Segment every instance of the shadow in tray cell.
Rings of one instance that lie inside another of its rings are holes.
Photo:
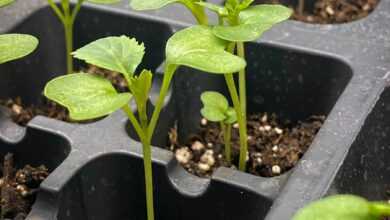
[[[390,162],[388,158],[390,154],[390,89],[386,88],[372,111],[369,115],[356,139],[350,149],[327,194],[333,194],[338,193],[342,194],[349,193],[363,196],[371,200],[388,200],[390,187]]]
[[[142,159],[124,154],[109,154],[96,159],[90,162],[77,173],[68,183],[63,190],[58,217],[59,220],[77,220],[92,219],[99,220],[116,219],[121,220],[140,219],[146,219],[143,165]],[[197,186],[197,180],[190,185],[179,188],[170,181],[169,172],[186,172],[182,169],[169,169],[170,165],[165,165],[154,163],[154,190],[156,219],[163,220],[200,219],[211,220],[262,219],[271,204],[270,200],[257,194],[223,182],[212,180],[206,190],[198,195],[186,193],[186,187],[197,188],[202,188],[204,184]],[[198,178],[190,177],[186,173],[182,173],[183,178]]]
[[[246,46],[247,56],[247,102],[249,115],[262,112],[275,113],[282,120],[289,120],[293,122],[302,121],[313,115],[328,115],[347,85],[352,76],[352,70],[347,64],[339,60],[325,55],[310,53],[272,45],[251,43]],[[161,115],[161,123],[169,123],[165,120],[176,120],[180,138],[187,138],[190,133],[198,132],[201,118],[200,111],[202,107],[200,96],[204,91],[211,90],[218,91],[229,97],[223,76],[204,73],[187,68],[183,68],[176,74],[171,101],[175,103],[176,117]]]

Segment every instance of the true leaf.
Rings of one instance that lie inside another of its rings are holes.
[[[97,40],[79,49],[72,53],[74,57],[85,61],[86,62],[106,69],[124,74],[126,78],[130,78],[134,73],[136,69],[141,62],[144,55],[144,51],[145,49],[143,43],[139,44],[134,38],[130,38],[125,36],[120,36],[118,37],[108,37]]]
[[[169,4],[175,3],[178,2],[182,2],[179,0],[131,0],[130,5],[134,10],[153,10],[161,8]]]
[[[216,12],[218,15],[223,16],[227,16],[228,14],[228,12],[226,8],[212,3],[206,2],[204,2],[200,1],[202,2],[195,2],[195,4],[202,6],[209,9],[210,10]]]
[[[29,54],[36,49],[36,48],[38,44],[38,39],[30,35],[20,34],[3,34],[5,35],[0,35],[0,64],[20,58],[25,56]]]
[[[130,93],[124,93],[118,94],[114,87],[113,87],[109,81],[103,78],[89,74],[81,73],[76,74],[70,74],[53,79],[47,84],[44,90],[44,95],[48,98],[66,107],[69,111],[71,118],[75,120],[85,120],[98,118],[109,114],[119,109],[128,103],[132,96]]]
[[[120,2],[122,0],[87,0],[90,2],[100,4],[112,4]]]
[[[293,220],[379,220],[383,213],[378,213],[375,208],[378,204],[372,203],[362,198],[356,196],[350,195],[338,195],[334,196],[331,196],[321,200],[312,203],[302,209],[294,216]],[[389,213],[390,205],[380,204],[381,208],[382,211],[387,209],[388,214]]]
[[[167,42],[166,51],[167,62],[170,64],[183,65],[198,69],[206,72],[223,74],[236,72],[246,67],[246,63],[245,60],[229,53],[225,51],[225,49],[227,42],[215,36],[212,32],[211,28],[206,26],[197,25],[180,31],[173,35]]]
[[[228,124],[232,124],[236,122],[237,120],[237,115],[235,110],[233,109],[235,108],[229,107],[227,111],[225,113],[226,117],[224,121],[224,123]]]
[[[263,4],[261,5],[251,6],[245,10],[241,11],[239,15],[239,24],[234,26],[215,26],[213,29],[213,33],[220,38],[230,41],[237,42],[243,42],[256,40],[258,38],[266,31],[268,30],[276,24],[288,19],[292,15],[292,10],[287,7],[279,5],[273,5]]]
[[[149,96],[149,92],[151,88],[153,74],[148,70],[143,70],[139,76],[135,76],[130,79],[130,88],[132,93],[135,98],[139,109],[143,109],[147,101]]]
[[[0,0],[0,7],[3,7],[15,1],[13,0]]]

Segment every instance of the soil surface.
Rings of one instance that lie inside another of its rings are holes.
[[[287,5],[294,9],[293,19],[309,23],[329,24],[340,23],[344,23],[349,22],[363,18],[369,15],[375,8],[378,4],[380,0],[317,0],[314,5],[314,8],[310,9],[306,6],[305,8],[305,0],[302,0],[303,4],[293,5]],[[281,0],[256,0],[255,3],[259,4],[264,2],[269,3],[277,3],[284,2]]]
[[[21,220],[25,219],[27,215],[30,211],[33,204],[36,198],[40,183],[48,176],[48,169],[42,165],[38,167],[34,167],[27,165],[22,169],[16,169],[14,165],[14,160],[13,155],[9,153],[4,158],[1,171],[2,171],[2,176],[0,179],[0,205],[1,211],[0,213],[1,219],[6,219]]]
[[[42,96],[41,103],[37,105],[25,105],[21,97],[11,98],[0,100],[0,104],[6,107],[10,110],[11,116],[14,122],[22,126],[26,126],[36,115],[41,115],[63,121],[70,122],[75,122],[70,119],[67,109],[60,105]],[[103,77],[111,81],[118,92],[124,92],[128,91],[127,84],[126,80],[120,74],[113,72],[101,69],[94,66],[90,66],[84,70],[86,73],[95,74]],[[84,121],[84,123],[96,121],[97,120],[87,120],[89,121]]]
[[[295,123],[279,120],[275,114],[269,114],[268,113],[251,115],[248,119],[248,142],[249,154],[247,158],[247,172],[259,176],[270,177],[280,175],[294,167],[299,160],[308,148],[325,120],[325,116],[312,116],[306,120]],[[176,130],[172,129],[169,135],[170,141],[169,149],[175,153],[176,158],[183,167],[191,173],[201,177],[210,177],[214,170],[221,166],[231,167],[235,168],[238,163],[239,151],[239,139],[238,124],[233,124],[232,135],[232,152],[233,164],[229,164],[225,159],[223,137],[218,123],[209,122],[202,118],[200,132],[197,134],[191,135],[184,144],[179,143]]]

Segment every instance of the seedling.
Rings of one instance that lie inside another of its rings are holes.
[[[0,37],[0,64],[2,64],[14,60],[24,57],[33,52],[37,48],[38,44],[38,39],[33,36],[25,34],[2,34]],[[14,0],[0,0],[0,8],[10,4],[14,2]]]
[[[334,195],[312,203],[297,212],[293,219],[294,220],[380,220],[385,217],[390,217],[390,204],[385,202],[370,202],[363,198],[357,196],[351,195]]]
[[[187,6],[200,24],[206,25],[208,20],[205,13],[200,14],[196,12],[201,11],[200,7],[207,8],[217,14],[219,19],[218,25],[213,26],[213,34],[219,38],[231,42],[229,46],[226,48],[229,53],[236,54],[245,60],[245,47],[244,43],[256,40],[262,36],[262,34],[277,24],[288,19],[292,15],[292,10],[286,7],[279,5],[267,5],[269,4],[251,6],[254,0],[227,0],[224,6],[221,6],[199,0],[132,0],[130,4],[133,9],[138,10],[148,10],[160,8],[172,3],[181,3]],[[246,171],[246,159],[248,151],[247,140],[246,114],[247,110],[246,85],[246,73],[244,68],[239,71],[239,94],[237,90],[232,73],[224,75],[238,120],[240,137],[240,149],[239,170]],[[195,5],[199,6],[196,11],[192,9]]]
[[[229,106],[228,100],[221,94],[217,92],[208,91],[201,94],[201,100],[204,106],[201,110],[201,115],[208,120],[214,122],[219,122],[224,139],[225,151],[225,157],[228,162],[231,163],[231,132],[232,124],[237,121],[237,116],[235,110]]]
[[[80,11],[82,3],[85,1],[101,4],[111,4],[119,2],[121,0],[78,0],[76,5],[72,9],[70,4],[70,0],[62,0],[59,6],[55,4],[54,0],[47,0],[50,6],[57,16],[63,25],[64,29],[65,36],[66,50],[66,55],[67,73],[69,74],[73,73],[73,60],[71,54],[73,50],[73,35],[74,23],[78,13]],[[6,0],[4,1],[10,1]]]
[[[125,36],[104,38],[91,43],[73,53],[75,57],[102,68],[121,73],[127,81],[130,93],[118,93],[109,81],[100,77],[83,73],[65,75],[54,79],[47,84],[44,91],[45,96],[68,108],[71,118],[75,120],[85,120],[97,118],[110,114],[121,108],[127,115],[143,145],[145,181],[146,185],[147,215],[149,220],[154,220],[153,197],[152,164],[151,157],[151,142],[161,110],[173,76],[177,68],[182,65],[217,74],[224,74],[228,72],[235,72],[245,67],[246,64],[244,60],[225,51],[227,42],[214,36],[210,27],[204,26],[195,26],[178,32],[169,39],[166,46],[166,59],[164,76],[159,95],[150,119],[147,114],[147,103],[152,82],[152,72],[143,69],[137,77],[135,72],[144,55],[144,46],[135,40]],[[129,107],[129,101],[134,97],[138,112],[138,119]]]

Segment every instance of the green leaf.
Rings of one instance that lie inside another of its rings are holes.
[[[224,113],[213,108],[208,107],[204,107],[201,109],[201,113],[203,117],[210,121],[217,122],[224,121],[226,117]]]
[[[124,93],[118,94],[114,87],[113,87],[109,81],[103,78],[89,74],[81,73],[76,74],[70,74],[53,79],[47,84],[44,90],[44,95],[48,98],[68,108],[71,118],[75,120],[85,120],[98,118],[110,114],[124,106],[129,102],[132,96],[130,93]]]
[[[74,57],[83,60],[88,63],[106,69],[124,74],[126,78],[130,78],[134,73],[136,69],[141,62],[144,55],[144,51],[145,49],[143,43],[139,44],[134,38],[130,38],[125,36],[121,36],[119,37],[108,37],[97,40],[79,49],[72,53]]]
[[[3,7],[14,2],[14,0],[0,0],[0,7]]]
[[[287,20],[291,16],[292,12],[290,8],[280,5],[272,5],[264,4],[260,5],[252,6],[241,12],[240,15],[239,24],[235,26],[215,26],[213,29],[213,33],[220,38],[230,41],[235,42],[244,42],[256,40],[258,38],[266,31],[278,23]]]
[[[183,65],[198,69],[206,72],[222,74],[237,72],[242,69],[245,68],[246,64],[245,60],[229,53],[225,51],[225,49],[227,42],[216,37],[212,32],[211,28],[206,26],[197,25],[180,31],[173,35],[167,42],[166,50],[167,64]]]
[[[38,39],[30,35],[20,34],[3,34],[5,35],[0,35],[0,64],[20,58],[21,58],[29,54],[35,50],[38,44]]]
[[[232,124],[236,122],[237,120],[237,115],[235,110],[233,109],[235,108],[229,107],[227,111],[225,112],[226,118],[224,121],[224,123],[228,124]]]
[[[196,4],[209,9],[210,10],[216,13],[221,16],[227,16],[228,14],[228,10],[224,7],[222,7],[218,5],[212,3],[204,2],[195,2],[195,4]]]
[[[169,4],[180,2],[183,2],[180,0],[131,0],[130,5],[130,7],[134,9],[135,10],[153,10],[161,8]]]
[[[293,220],[379,220],[380,214],[374,211],[372,204],[366,200],[362,198],[356,196],[350,195],[338,195],[334,196],[331,196],[321,200],[314,202],[310,204],[306,207],[298,211],[298,213],[294,216]],[[390,208],[390,205],[387,205],[387,212]]]
[[[144,109],[148,99],[150,90],[152,85],[152,79],[153,75],[151,71],[147,70],[143,70],[139,76],[132,77],[130,80],[130,89],[137,103],[138,108],[140,109]]]
[[[120,2],[122,0],[88,0],[88,2],[90,2],[98,4],[112,4]]]
[[[209,91],[205,91],[207,92],[203,92],[201,96],[201,100],[204,106],[201,110],[201,114],[206,118],[211,121],[217,122],[222,121],[226,119],[226,115],[225,114],[229,107],[229,104],[226,98],[221,94],[217,92]]]
[[[254,1],[255,0],[243,0],[240,4],[239,8],[241,9],[239,10],[243,10],[249,7]]]

